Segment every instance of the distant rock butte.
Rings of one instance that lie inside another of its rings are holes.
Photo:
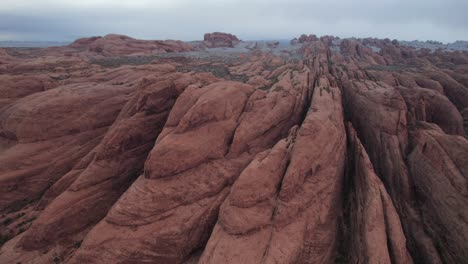
[[[468,258],[468,195],[467,191],[468,159],[468,53],[459,51],[451,52],[416,49],[388,39],[341,39],[331,36],[303,35],[287,44],[278,42],[242,42],[234,35],[216,32],[206,34],[203,41],[197,42],[139,40],[120,35],[84,38],[62,47],[0,50],[0,263],[366,263],[465,263]]]
[[[180,52],[193,50],[192,46],[181,41],[175,41],[171,40],[159,41],[139,40],[131,38],[127,36],[111,34],[103,37],[95,37],[79,39],[69,45],[69,47],[80,49],[84,49],[89,52],[104,56],[140,55],[144,54],[153,53]]]
[[[234,47],[234,45],[240,41],[236,36],[231,34],[218,32],[213,32],[215,33],[205,33],[203,42],[208,48],[227,47]]]
[[[299,37],[298,42],[301,43],[302,43],[314,41],[318,40],[318,37],[316,35],[312,34],[311,34],[307,36],[306,34],[303,34]]]

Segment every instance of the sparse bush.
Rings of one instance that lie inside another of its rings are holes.
[[[76,241],[75,243],[74,241],[73,248],[77,249],[81,246],[82,242],[83,241]]]
[[[426,43],[436,45],[443,45],[443,43],[439,41],[431,40],[427,40]]]
[[[280,85],[277,85],[274,89],[275,92],[279,91],[284,90],[284,87]]]
[[[13,219],[9,218],[8,218],[4,220],[3,223],[4,226],[8,226],[9,224],[13,222]]]
[[[349,263],[347,258],[344,256],[340,254],[338,254],[335,259],[334,263],[338,264],[342,264]]]
[[[0,247],[12,238],[12,236],[10,234],[6,235],[0,234]]]

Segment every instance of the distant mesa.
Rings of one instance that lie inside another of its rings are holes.
[[[224,47],[233,48],[235,44],[239,43],[240,41],[235,35],[226,33],[218,32],[214,32],[212,33],[207,33],[204,35],[204,39],[203,43],[207,48],[211,48]]]
[[[136,55],[140,55],[154,53],[161,53],[176,52],[191,51],[195,48],[189,44],[182,41],[168,40],[144,40],[136,39],[123,35],[113,34],[109,34],[103,37],[97,36],[86,38],[82,38],[75,41],[68,46],[77,49],[81,49],[85,52],[89,52],[94,54],[98,54],[106,57],[113,56]]]

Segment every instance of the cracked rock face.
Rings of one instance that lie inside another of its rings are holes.
[[[467,114],[468,110],[467,53],[417,50],[394,41],[371,39],[340,39],[330,36],[303,35],[290,46],[243,43],[233,35],[216,32],[206,35],[199,47],[179,41],[144,41],[118,35],[80,39],[65,47],[22,50],[0,48],[0,204],[1,236],[0,263],[362,263],[466,263],[468,248],[467,182],[468,168]]]

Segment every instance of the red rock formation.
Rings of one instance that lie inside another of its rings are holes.
[[[260,153],[241,174],[222,206],[218,222],[200,260],[200,263],[242,263],[279,262],[283,263],[306,262],[326,263],[333,259],[336,241],[338,210],[336,210],[340,200],[339,190],[342,182],[345,151],[345,136],[340,91],[336,88],[332,88],[327,92],[322,92],[323,87],[315,87],[311,106],[308,110],[307,116],[299,129],[293,128],[288,139],[282,140],[270,150]]]
[[[349,224],[349,242],[350,250],[348,251],[350,263],[413,263],[411,256],[406,247],[406,241],[400,221],[399,216],[394,208],[393,203],[384,186],[374,171],[372,164],[352,125],[348,124],[348,136],[350,140],[351,148],[348,154],[351,159],[349,168],[351,168],[347,184],[348,192]]]
[[[174,41],[170,40],[162,41],[156,41],[138,40],[122,35],[109,34],[103,37],[93,37],[78,40],[69,45],[70,47],[90,52],[97,55],[108,56],[139,55],[153,53],[180,52],[183,51],[189,51],[194,50],[192,46],[181,41]]]
[[[0,108],[4,107],[14,102],[14,101],[27,95],[48,90],[57,86],[57,81],[50,77],[45,74],[39,74],[37,75],[31,75],[25,76],[21,75],[17,76],[13,75],[0,75],[0,81],[2,84],[3,89],[0,90]]]
[[[468,146],[466,138],[468,105],[467,53],[432,52],[410,48],[396,41],[373,39],[342,39],[302,35],[296,46],[247,44],[246,53],[204,49],[208,47],[235,47],[240,40],[231,34],[213,33],[194,46],[178,41],[144,41],[118,35],[80,39],[68,46],[42,49],[0,49],[0,258],[1,263],[305,263],[465,263],[467,258],[468,211],[466,185]]]
[[[404,160],[404,156],[408,145],[407,124],[406,117],[407,107],[402,97],[395,88],[377,83],[367,81],[363,82],[354,82],[345,88],[347,104],[347,108],[353,118],[351,119],[360,133],[363,143],[367,148],[370,158],[375,165],[377,171],[388,190],[400,215],[406,216],[403,222],[410,243],[415,243],[418,250],[424,252],[425,261],[438,259],[435,246],[423,230],[421,221],[414,206],[415,196],[413,183]],[[357,113],[367,113],[363,115]]]
[[[23,201],[39,197],[49,186],[49,182],[60,177],[69,170],[71,165],[87,153],[98,142],[109,126],[113,123],[126,99],[126,95],[130,92],[132,88],[122,87],[116,87],[108,85],[88,83],[68,85],[49,90],[20,99],[3,109],[1,115],[0,132],[5,139],[12,141],[15,145],[7,149],[0,158],[2,164],[1,169],[3,177],[0,178],[2,189],[0,196],[0,208],[4,209],[14,207]]]
[[[303,34],[299,37],[298,42],[298,43],[302,43],[316,41],[318,40],[317,36],[313,34],[311,34],[307,36],[306,34]]]
[[[156,137],[162,129],[171,108],[180,92],[189,81],[179,74],[170,74],[175,71],[174,67],[168,71],[165,67],[160,67],[161,72],[155,72],[151,79],[144,79],[139,86],[138,90],[123,108],[117,119],[96,148],[80,161],[81,166],[77,166],[52,187],[50,192],[46,193],[44,197],[48,201],[56,197],[47,207],[32,227],[30,232],[23,237],[20,243],[21,247],[27,250],[41,249],[49,247],[53,243],[67,239],[96,223],[103,218],[110,207],[128,187],[135,177],[141,172],[145,159],[153,145]],[[41,206],[46,205],[47,201],[42,201]],[[68,225],[59,225],[64,222],[69,223]]]
[[[466,223],[460,223],[460,219],[468,219],[468,205],[465,201],[468,197],[467,189],[468,151],[468,142],[464,137],[448,135],[435,125],[425,125],[410,135],[414,147],[408,157],[408,165],[413,177],[416,189],[421,201],[420,208],[426,229],[435,242],[438,249],[446,263],[463,263],[468,257],[468,247],[466,243],[468,236],[468,227]]]
[[[213,33],[207,33],[204,35],[204,39],[203,43],[209,48],[226,47],[228,47],[233,48],[235,44],[239,42],[240,40],[234,35],[226,33],[219,32],[215,32]]]
[[[408,107],[408,123],[415,126],[415,121],[424,121],[436,124],[442,128],[447,134],[464,135],[463,124],[463,119],[460,112],[456,108],[450,101],[448,98],[436,92],[421,88],[415,87],[411,88],[403,87],[397,87],[402,96],[403,96]]]

